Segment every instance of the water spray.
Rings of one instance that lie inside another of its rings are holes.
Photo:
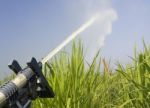
[[[78,29],[74,32],[65,40],[57,47],[52,51],[41,61],[42,63],[43,64],[44,64],[49,60],[55,55],[64,47],[70,42],[74,39],[81,33],[89,27],[95,22],[98,17],[99,16],[94,16],[84,24]]]

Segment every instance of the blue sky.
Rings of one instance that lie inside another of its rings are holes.
[[[149,31],[150,25],[150,0],[99,0],[82,0],[78,0],[74,1],[68,0],[42,0],[44,1],[38,0],[26,0],[22,1],[12,0],[14,1],[1,0],[0,3],[0,50],[1,48],[0,55],[0,76],[9,72],[7,65],[12,59],[17,59],[23,66],[33,56],[39,60],[47,54],[51,50],[61,43],[64,39],[85,22],[94,11],[101,12],[108,9],[113,9],[116,13],[118,17],[116,21],[112,22],[112,30],[110,34],[105,38],[104,46],[102,48],[102,55],[109,59],[110,57],[112,60],[112,62],[116,62],[117,59],[123,62],[128,62],[129,58],[127,57],[133,55],[133,48],[136,42],[140,50],[142,47],[142,38],[145,38],[146,43],[150,44],[150,29]],[[84,37],[85,40],[88,41],[91,39]]]

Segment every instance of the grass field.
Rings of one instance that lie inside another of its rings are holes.
[[[82,44],[79,41],[78,45],[74,43],[72,46],[72,53],[70,54],[65,53],[61,53],[49,63],[46,63],[44,67],[43,66],[43,71],[53,89],[55,93],[55,98],[47,99],[39,99],[33,102],[32,107],[35,108],[150,108],[150,47],[147,47],[144,43],[144,51],[137,52],[135,48],[135,53],[131,63],[123,67],[119,62],[115,70],[111,70],[106,60],[100,57],[100,53],[97,53],[91,64],[86,63],[84,57]],[[51,70],[50,65],[52,68]]]

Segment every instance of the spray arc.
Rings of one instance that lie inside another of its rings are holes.
[[[77,30],[74,32],[64,41],[56,48],[51,52],[41,61],[42,63],[43,64],[49,60],[55,55],[64,47],[71,41],[74,39],[81,33],[93,24],[96,20],[98,16],[93,16],[91,19],[84,24]]]

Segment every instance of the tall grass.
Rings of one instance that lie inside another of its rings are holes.
[[[47,99],[39,99],[33,102],[32,107],[35,108],[150,108],[150,48],[144,44],[144,51],[140,53],[135,52],[135,57],[131,59],[133,59],[133,63],[129,64],[124,67],[119,63],[117,69],[112,72],[106,60],[99,57],[99,51],[96,55],[91,64],[86,64],[83,52],[83,48],[81,42],[77,44],[73,43],[72,48],[72,54],[63,53],[59,53],[61,54],[55,58],[51,63],[46,63],[43,67],[43,71],[53,89],[55,93],[55,98]]]

